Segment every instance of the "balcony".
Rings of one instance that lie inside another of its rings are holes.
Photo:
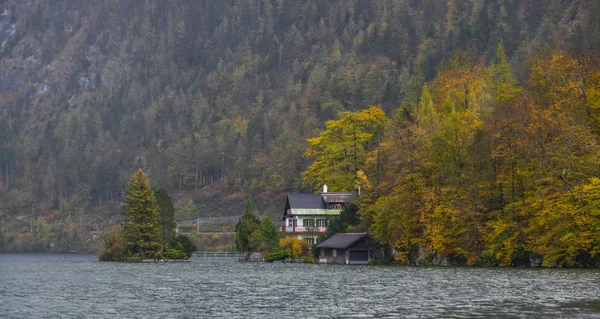
[[[315,227],[299,226],[282,226],[282,227],[281,231],[285,233],[308,233],[313,232],[318,233],[322,233],[326,232],[326,227],[324,226]]]

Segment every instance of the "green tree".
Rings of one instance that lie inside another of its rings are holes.
[[[327,227],[327,231],[325,239],[331,237],[337,233],[342,232],[347,232],[353,226],[357,226],[360,221],[358,214],[359,206],[354,203],[350,203],[346,205],[340,214],[339,217],[331,219],[328,223]]]
[[[197,249],[196,245],[193,242],[188,236],[181,234],[174,236],[170,243],[170,247],[173,247],[168,251],[179,251],[184,253],[187,258],[190,258],[192,255]]]
[[[196,218],[197,210],[197,209],[192,199],[189,199],[185,205],[185,206],[177,210],[175,213],[177,220],[181,221],[182,220],[187,220]]]
[[[141,258],[147,258],[156,257],[162,249],[160,219],[158,206],[147,177],[140,168],[133,176],[131,181],[128,185],[124,202],[122,215],[126,218],[122,225],[124,236],[126,243],[126,250],[129,255]]]
[[[486,69],[487,77],[486,87],[493,101],[497,104],[501,104],[514,99],[521,89],[518,85],[516,80],[513,75],[511,66],[506,56],[503,45],[499,43],[493,63]]]
[[[439,115],[435,107],[431,94],[430,89],[426,83],[423,87],[420,101],[417,106],[415,113],[416,122],[421,126],[429,130],[430,132],[436,129],[439,121]]]
[[[163,250],[166,250],[167,243],[168,245],[176,235],[175,231],[176,225],[174,214],[175,211],[171,197],[168,195],[167,191],[160,187],[158,187],[154,192],[155,197],[159,208],[161,230],[162,234]]]
[[[253,233],[259,229],[260,221],[258,216],[256,215],[254,207],[251,200],[249,198],[246,203],[246,208],[244,213],[239,221],[237,222],[235,227],[236,231],[234,242],[238,251],[246,252],[250,252],[254,247],[252,247],[250,239]]]
[[[249,238],[249,243],[251,247],[255,250],[262,252],[266,252],[271,251],[279,245],[280,234],[270,217],[266,217],[261,220],[257,230],[252,233]]]

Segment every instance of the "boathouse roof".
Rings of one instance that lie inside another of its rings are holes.
[[[328,248],[345,249],[351,246],[355,243],[363,238],[363,237],[368,236],[367,233],[338,233],[328,239],[317,246],[317,248]]]

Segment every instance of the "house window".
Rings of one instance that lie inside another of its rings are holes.
[[[306,241],[310,244],[314,244],[315,242],[315,238],[305,238]]]
[[[316,222],[316,226],[319,227],[325,227],[326,225],[326,220],[324,219],[317,219]]]
[[[315,220],[313,219],[304,219],[303,222],[303,226],[306,227],[314,227],[315,224]]]
[[[329,209],[336,210],[342,210],[342,204],[338,203],[336,204],[329,204]]]
[[[337,257],[337,250],[335,249],[332,250],[333,257]]]

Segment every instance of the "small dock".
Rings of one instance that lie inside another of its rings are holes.
[[[193,260],[244,260],[246,256],[246,253],[232,252],[224,252],[204,251],[194,252],[191,258]]]

